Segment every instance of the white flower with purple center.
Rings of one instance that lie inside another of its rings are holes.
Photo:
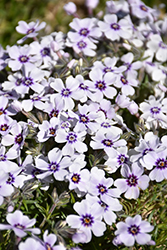
[[[78,193],[77,191],[84,193],[87,193],[88,189],[87,187],[87,183],[89,182],[90,177],[90,173],[88,169],[83,169],[82,170],[83,166],[79,164],[81,163],[73,163],[70,167],[69,169],[70,171],[68,175],[66,175],[66,178],[69,182],[69,189],[71,190],[75,190],[77,194]]]
[[[13,89],[19,94],[24,94],[24,91],[22,90],[23,86],[22,88],[23,75],[19,72],[17,72],[13,74],[8,76],[8,81],[4,81],[2,84],[3,90],[6,91],[13,90]]]
[[[20,210],[16,210],[16,211],[12,213],[8,213],[6,217],[6,219],[9,224],[0,224],[0,230],[13,230],[15,234],[16,235],[22,238],[23,237],[27,235],[26,231],[35,234],[40,234],[40,229],[36,228],[32,228],[36,222],[36,219],[29,219],[29,217],[24,215],[23,214]]]
[[[95,101],[100,102],[103,98],[104,96],[110,99],[114,99],[113,98],[117,93],[116,88],[109,86],[115,83],[115,75],[112,73],[111,72],[107,73],[104,75],[100,69],[93,69],[89,74],[89,78],[90,76],[91,81],[87,80],[86,83],[89,84],[89,87],[92,92],[96,92],[92,95],[92,100]]]
[[[115,84],[116,87],[121,88],[122,95],[123,94],[127,96],[130,95],[134,95],[135,91],[133,87],[137,87],[138,85],[138,81],[135,79],[130,77],[126,77],[123,75],[119,75],[121,76],[117,77],[117,80]]]
[[[167,178],[167,152],[166,147],[165,149],[153,155],[154,154],[146,155],[145,158],[145,164],[143,164],[143,166],[150,170],[150,169],[154,168],[153,169],[150,173],[149,176],[152,181],[154,180],[158,182],[160,182]]]
[[[140,193],[139,188],[143,190],[144,190],[148,187],[149,183],[149,177],[146,175],[142,175],[144,171],[144,169],[140,167],[139,167],[137,163],[133,163],[130,168],[128,165],[125,165],[122,169],[121,173],[125,179],[119,179],[119,178],[115,180],[114,184],[118,189],[121,192],[119,193],[124,193],[125,198],[130,199],[136,199],[138,198]]]
[[[149,96],[149,99],[144,102],[140,103],[140,110],[144,113],[140,116],[146,121],[146,126],[149,128],[153,127],[157,128],[158,127],[167,128],[167,117],[166,112],[167,114],[167,108],[166,104],[167,102],[167,98],[163,98],[163,94],[161,97],[161,98],[156,100],[154,96],[150,95],[152,96]]]
[[[12,144],[14,148],[17,149],[21,149],[23,147],[25,139],[28,133],[28,128],[26,123],[24,122],[19,122],[15,124],[14,124],[10,130],[10,132],[6,135],[2,137],[2,142],[1,140],[2,145],[7,146],[11,146]]]
[[[65,108],[64,106],[65,111],[67,109],[73,109],[75,104],[74,105],[74,100],[79,100],[83,97],[83,93],[79,91],[77,83],[77,80],[71,76],[70,76],[66,79],[66,83],[64,84],[62,80],[59,78],[55,79],[55,81],[50,84],[51,87],[58,92],[58,93],[54,95],[58,98],[56,99],[61,102],[62,99],[64,102]]]
[[[81,39],[76,41],[72,41],[68,39],[67,38],[66,45],[68,47],[72,47],[74,51],[78,54],[83,53],[84,55],[92,57],[96,55],[96,52],[94,51],[97,47],[90,39],[86,37],[86,38]]]
[[[137,74],[137,70],[141,68],[142,66],[142,62],[138,61],[133,62],[134,58],[134,57],[133,53],[130,52],[126,54],[121,57],[121,61],[123,61],[125,66],[127,67],[126,71],[125,72],[128,78],[131,79],[129,78],[134,78],[134,79],[136,78],[138,73]]]
[[[36,240],[33,238],[29,238],[31,237],[27,238],[23,243],[22,241],[19,245],[19,248],[17,249],[22,250],[27,250],[31,249],[36,250],[45,250],[47,249],[43,247],[38,240]],[[49,250],[51,250],[50,248]]]
[[[137,18],[142,19],[149,18],[149,21],[152,22],[154,21],[154,15],[156,14],[156,10],[149,7],[145,5],[143,1],[137,0],[133,1],[132,1],[130,5],[131,9],[133,15],[139,17]]]
[[[114,58],[106,57],[102,63],[102,61],[98,61],[94,62],[93,66],[93,70],[98,68],[99,69],[104,73],[102,74],[105,74],[109,72],[114,72],[112,73],[118,74],[124,72],[127,68],[127,67],[122,65],[122,66],[117,67],[116,64],[119,58],[113,57]]]
[[[96,24],[97,23],[97,19],[95,18],[83,18],[85,19],[74,18],[72,22],[68,25],[76,32],[69,31],[67,35],[68,35],[68,38],[72,41],[79,41],[87,37],[88,38],[94,42],[97,40],[94,40],[100,37],[102,33],[99,28]]]
[[[4,197],[7,197],[11,195],[14,191],[14,187],[12,185],[8,185],[6,182],[6,173],[2,170],[0,170],[0,205],[2,205],[4,200]]]
[[[114,155],[112,151],[108,156],[108,157],[107,161],[103,164],[106,166],[105,169],[108,173],[113,173],[117,171],[117,169],[121,167],[122,170],[127,163],[128,165],[129,159],[128,153],[128,149],[126,146],[124,147],[117,148],[117,152],[116,156],[114,151]]]
[[[118,19],[116,15],[114,14],[108,14],[104,16],[104,23],[103,21],[99,21],[98,24],[101,30],[102,31],[103,31],[106,37],[112,41],[118,40],[119,42],[120,38],[128,39],[131,37],[131,33],[132,33],[131,27],[127,20],[122,18],[119,22]]]
[[[25,34],[25,36],[21,39],[16,42],[19,44],[20,44],[24,42],[27,38],[32,38],[37,36],[38,35],[38,31],[42,29],[47,25],[45,24],[47,23],[43,22],[40,24],[39,25],[39,20],[38,20],[35,22],[26,23],[25,21],[19,21],[18,24],[19,24],[16,28],[17,32],[23,34]]]
[[[119,147],[126,146],[127,143],[126,142],[124,139],[120,139],[120,133],[116,133],[114,134],[113,132],[109,131],[107,133],[103,133],[100,129],[95,135],[96,136],[92,136],[92,141],[90,142],[90,146],[95,150],[100,149],[104,149],[108,156],[112,152],[113,155],[117,155],[117,148]]]
[[[1,114],[0,117],[0,134],[3,136],[7,135],[12,127],[13,126],[16,124],[16,121],[12,119],[12,118],[7,115],[3,114]]]
[[[59,101],[59,98],[58,100],[56,96],[55,98],[49,98],[51,99],[50,102],[45,102],[45,107],[43,111],[47,113],[48,113],[48,114],[50,118],[55,117],[59,118],[58,117],[60,116],[61,112],[64,108],[64,103],[63,101]]]
[[[13,148],[9,148],[9,149],[6,153],[6,148],[3,146],[1,146],[0,149],[0,164],[1,170],[4,170],[2,171],[9,173],[7,172],[18,170],[18,165],[14,162],[10,160],[16,159],[19,155],[19,154],[18,150],[17,150]]]
[[[101,214],[100,212],[101,208],[96,206],[96,204],[91,205],[87,200],[83,200],[80,202],[76,202],[74,205],[74,210],[80,215],[68,215],[66,219],[67,222],[71,228],[75,228],[80,230],[84,232],[86,236],[85,243],[87,243],[91,241],[92,235],[92,231],[94,235],[98,237],[102,236],[104,232],[106,229],[105,223],[101,221]]]
[[[155,53],[155,56],[157,60],[161,62],[165,62],[167,59],[167,44],[164,43],[160,35],[156,34],[155,34],[150,37],[150,41],[147,42],[147,46],[151,51]]]
[[[15,45],[11,47],[8,47],[7,51],[9,55],[9,57],[11,58],[7,59],[8,65],[13,71],[17,71],[24,67],[23,66],[27,67],[31,70],[34,70],[34,66],[33,62],[35,62],[35,57],[32,57],[31,54],[31,50],[30,46],[26,45],[22,47],[20,47]]]
[[[65,175],[69,174],[68,173],[66,169],[69,165],[71,162],[69,157],[63,157],[63,155],[61,150],[57,148],[54,148],[48,152],[48,158],[43,156],[44,155],[39,155],[35,160],[35,166],[40,170],[44,171],[44,173],[38,175],[38,179],[42,179],[53,174],[54,178],[61,181],[64,180]]]
[[[37,137],[39,142],[44,142],[48,140],[49,138],[54,137],[56,136],[58,127],[59,125],[59,119],[57,117],[53,117],[49,120],[51,121],[44,120],[43,123],[38,126],[40,131],[38,132]]]
[[[76,152],[82,153],[87,151],[87,149],[88,149],[86,144],[82,142],[85,139],[86,131],[79,132],[69,131],[68,132],[64,130],[58,130],[57,136],[55,137],[55,141],[59,143],[63,143],[66,142],[65,146],[62,149],[63,155],[69,155],[71,156]]]
[[[105,178],[105,172],[101,169],[96,168],[98,167],[93,167],[91,170],[90,180],[89,182],[88,189],[88,193],[91,195],[100,197],[100,198],[104,203],[108,204],[109,201],[115,203],[119,210],[120,209],[121,211],[122,207],[119,202],[115,197],[119,197],[120,192],[119,191],[119,190],[115,188],[111,188],[111,187],[113,184],[113,179],[111,178]]]
[[[23,100],[22,103],[22,107],[26,112],[30,112],[33,108],[33,107],[37,108],[35,109],[44,110],[46,105],[45,105],[44,101],[47,101],[48,99],[48,97],[46,96],[44,96],[44,92],[40,93],[39,95],[35,94],[31,95],[30,98],[30,99]]]
[[[116,224],[117,230],[115,231],[115,235],[119,236],[120,241],[125,245],[128,246],[132,246],[135,244],[135,240],[139,245],[144,245],[151,241],[151,237],[148,233],[152,231],[154,228],[155,227],[151,226],[149,222],[145,221],[143,221],[140,215],[136,215],[135,217],[127,217],[125,221],[126,222],[119,222]]]

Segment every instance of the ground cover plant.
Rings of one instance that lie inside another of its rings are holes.
[[[46,29],[47,24],[38,20],[30,22],[23,20],[19,21],[16,30],[21,35],[15,44],[0,48],[0,68],[1,72],[0,109],[0,249],[16,250],[39,250],[122,249],[167,249],[167,182],[167,99],[166,95],[167,87],[166,79],[167,71],[167,16],[160,17],[160,9],[148,7],[141,0],[115,1],[106,1],[106,7],[95,15],[93,13],[99,1],[84,1],[89,14],[86,18],[79,18],[76,5],[69,1],[64,7],[64,12],[74,17],[69,24],[70,30],[66,33],[59,31],[40,36],[40,31]]]

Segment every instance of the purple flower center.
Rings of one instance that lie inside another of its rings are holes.
[[[26,86],[29,86],[33,84],[34,84],[33,81],[33,79],[29,77],[26,77],[24,81],[23,80],[23,84]]]
[[[126,181],[127,181],[127,183],[130,187],[135,186],[138,184],[138,177],[133,174],[129,175],[129,176]]]
[[[89,30],[86,28],[82,28],[79,32],[79,34],[86,37],[89,33]]]
[[[25,63],[29,61],[29,57],[28,57],[25,55],[21,55],[18,59],[21,63]]]
[[[53,249],[49,243],[45,243],[45,246],[46,250],[53,250]]]
[[[105,203],[102,201],[97,202],[99,203],[104,210],[105,211],[107,211],[109,206]]]
[[[49,128],[49,134],[54,135],[55,135],[56,129],[53,128]]]
[[[81,220],[82,224],[86,227],[88,227],[92,226],[93,222],[94,224],[94,218],[90,215],[92,214],[85,214],[87,215],[82,215]]]
[[[103,81],[97,81],[95,85],[96,88],[102,91],[106,89],[106,83]]]
[[[10,127],[6,124],[2,124],[4,125],[1,125],[0,130],[3,131],[8,131],[6,130]]]
[[[17,79],[15,83],[16,86],[20,86],[22,82],[22,79]]]
[[[81,178],[80,175],[75,173],[75,174],[72,175],[71,180],[76,184],[78,184],[79,183]]]
[[[69,128],[70,127],[70,123],[67,121],[61,123],[61,127],[62,129]]]
[[[153,149],[151,148],[145,148],[147,149],[143,150],[143,154],[142,152],[143,156],[147,154],[149,152],[153,151]]]
[[[64,89],[62,89],[61,94],[63,97],[68,97],[71,93],[70,89],[66,88]]]
[[[140,9],[143,11],[147,12],[148,10],[148,8],[144,5],[140,5]]]
[[[15,143],[17,144],[21,144],[23,140],[23,138],[22,134],[20,134],[16,136],[15,139]]]
[[[103,184],[99,184],[97,187],[98,189],[100,194],[108,193],[107,192],[108,190],[107,189]]]
[[[77,45],[79,49],[83,49],[86,48],[87,44],[86,42],[82,41],[81,41],[77,43]]]
[[[159,47],[163,49],[167,49],[167,45],[163,42],[162,41],[159,43]]]
[[[115,30],[119,30],[120,29],[120,25],[118,23],[114,23],[110,25],[111,28]]]
[[[33,169],[31,172],[32,176],[35,177],[37,177],[35,176],[42,173],[42,170],[38,169]]]
[[[15,179],[13,175],[9,173],[9,176],[6,182],[7,184],[11,184],[14,183]]]
[[[49,116],[52,117],[57,117],[59,113],[59,110],[53,109],[51,110],[53,111],[51,111]]]
[[[125,78],[125,77],[122,76],[121,78],[121,82],[125,85],[129,83],[128,82]]]
[[[49,164],[49,170],[52,170],[50,171],[55,172],[59,170],[59,166],[60,167],[58,163],[54,162],[53,162]]]
[[[51,55],[50,54],[50,49],[46,47],[44,48],[40,51],[40,52],[42,56],[43,57]]]
[[[101,125],[102,127],[107,128],[111,127],[111,125],[107,122],[103,122]]]
[[[80,89],[87,90],[88,88],[89,87],[83,84],[85,83],[81,83],[79,86]]]
[[[103,70],[104,73],[111,72],[112,72],[114,71],[110,68],[112,67],[105,67]]]
[[[15,224],[14,227],[15,227],[22,230],[25,229],[25,226],[22,225],[18,223],[19,224]]]
[[[85,115],[80,115],[79,119],[80,117],[80,122],[83,123],[88,123],[89,122],[89,118]]]
[[[0,161],[6,161],[6,157],[7,159],[6,155],[0,155]]]
[[[32,28],[27,31],[27,35],[33,33],[35,30],[36,29]]]
[[[150,109],[150,110],[152,114],[156,114],[160,113],[160,111],[161,109],[157,107],[154,107]]]
[[[119,165],[123,165],[122,164],[127,162],[128,158],[123,154],[121,154],[117,157]]]
[[[165,159],[161,158],[162,159],[158,159],[155,164],[156,166],[156,168],[161,169],[165,169],[167,166],[167,161]]]
[[[77,140],[77,135],[76,134],[71,132],[72,133],[69,133],[67,137],[67,141],[72,144],[73,142],[74,144]]]
[[[108,139],[104,139],[103,141],[102,139],[102,142],[105,146],[110,147],[114,144],[113,143],[112,140]]]
[[[140,227],[135,225],[130,225],[132,226],[128,227],[128,232],[133,235],[133,236],[138,234],[140,231]]]

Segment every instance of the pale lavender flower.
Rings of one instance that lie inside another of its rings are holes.
[[[22,103],[22,108],[27,112],[31,111],[33,108],[34,106],[36,109],[43,110],[45,109],[45,105],[44,101],[47,101],[48,99],[48,97],[46,96],[44,96],[44,92],[41,93],[37,95],[38,94],[34,94],[29,97],[31,98],[29,99],[23,100]]]
[[[120,38],[128,39],[131,37],[131,33],[132,33],[131,27],[127,20],[122,18],[119,22],[118,19],[116,15],[114,14],[108,14],[104,16],[104,23],[103,21],[99,21],[98,24],[100,28],[104,33],[106,37],[112,41],[118,40],[119,42]]]
[[[131,79],[129,78],[134,78],[134,80],[137,76],[137,70],[141,68],[142,66],[142,62],[138,61],[133,62],[134,58],[134,57],[133,53],[130,52],[126,54],[121,57],[121,61],[122,61],[125,63],[123,64],[127,66],[127,70],[125,72],[128,78]]]
[[[93,9],[95,9],[97,6],[99,2],[99,0],[85,0],[85,3],[86,7]]]
[[[151,51],[155,53],[155,56],[157,60],[161,62],[165,62],[167,59],[167,44],[164,43],[160,35],[156,34],[154,34],[150,37],[150,41],[147,42],[147,46]]]
[[[12,127],[13,126],[16,124],[16,121],[12,119],[12,118],[7,115],[3,114],[1,114],[0,119],[0,134],[3,136],[7,135]]]
[[[89,76],[92,81],[87,80],[86,83],[90,84],[89,85],[90,90],[96,93],[92,94],[92,99],[93,101],[100,102],[103,98],[104,96],[110,99],[114,99],[113,98],[117,93],[116,88],[109,86],[115,83],[115,79],[116,79],[115,75],[113,73],[109,72],[104,75],[100,69],[93,69],[89,74]]]
[[[144,169],[140,167],[139,167],[137,163],[133,163],[131,167],[130,167],[127,165],[125,165],[121,172],[124,178],[126,179],[119,179],[119,178],[115,180],[114,184],[118,189],[121,192],[119,193],[123,193],[125,192],[124,196],[128,199],[136,199],[138,198],[140,193],[139,188],[143,190],[144,190],[148,187],[149,183],[149,177],[146,175],[142,175],[144,171]]]
[[[67,132],[63,130],[58,130],[57,136],[55,137],[55,141],[59,143],[63,143],[66,142],[66,144],[62,149],[63,155],[69,155],[71,156],[76,152],[82,153],[87,151],[87,149],[88,149],[86,144],[82,142],[85,138],[84,138],[86,134],[86,131],[79,132],[69,131]]]
[[[108,132],[104,134],[102,131],[98,131],[95,135],[96,136],[92,136],[92,142],[91,140],[90,145],[93,149],[97,150],[98,149],[104,149],[104,151],[108,154],[106,155],[110,155],[111,152],[116,155],[117,155],[117,148],[119,147],[126,146],[126,141],[124,139],[120,139],[120,137],[121,133],[118,133],[114,134],[113,132],[109,131]]]
[[[65,106],[64,109],[70,109],[70,110],[74,108],[74,103],[73,99],[76,100],[78,100],[83,97],[83,93],[79,91],[77,83],[77,79],[76,79],[71,76],[70,76],[66,79],[66,83],[64,84],[62,80],[59,78],[55,79],[55,81],[50,84],[51,87],[59,93],[55,94],[55,97],[57,97],[57,100],[61,102],[62,99],[63,101]]]
[[[9,230],[7,229],[13,230],[16,235],[20,237],[23,237],[27,235],[26,231],[31,232],[35,234],[40,234],[40,229],[36,228],[32,228],[32,226],[36,223],[36,219],[29,219],[29,217],[24,215],[23,214],[20,210],[16,210],[16,211],[12,213],[8,213],[6,217],[6,219],[9,224],[0,224],[0,230]]]
[[[118,75],[115,85],[116,87],[121,88],[122,95],[123,94],[127,96],[128,95],[134,95],[135,91],[133,87],[137,87],[138,85],[138,80],[134,78],[132,78],[129,76],[125,77],[124,75],[120,75],[119,77]]]
[[[134,0],[130,2],[130,4],[131,10],[133,15],[138,17],[139,19],[143,19],[148,18],[149,20],[149,21],[153,22],[154,20],[154,16],[156,12],[156,10],[149,7],[145,5],[142,1],[138,0]]]
[[[77,8],[75,4],[76,3],[70,2],[68,2],[68,3],[64,5],[63,9],[65,10],[68,15],[73,15],[77,12]]]
[[[31,56],[31,50],[30,46],[26,45],[22,46],[24,47],[19,47],[15,45],[11,47],[6,48],[10,58],[8,59],[7,60],[9,66],[13,71],[17,71],[24,67],[25,66],[29,68],[30,70],[34,69],[34,66],[33,61],[34,63],[36,59]]]
[[[162,94],[161,98],[160,98],[156,100],[154,96],[150,95],[152,96],[149,96],[149,99],[144,102],[140,103],[139,109],[144,113],[140,116],[146,121],[146,125],[149,129],[152,127],[158,128],[159,126],[163,128],[167,128],[167,114],[166,116],[167,110],[166,106],[167,98],[162,98],[164,97]]]
[[[54,148],[48,152],[48,157],[44,157],[43,155],[39,155],[35,160],[35,166],[40,170],[44,171],[44,173],[38,175],[38,179],[42,179],[53,174],[54,178],[61,181],[64,180],[65,175],[69,174],[68,173],[66,169],[69,165],[71,163],[69,157],[63,157],[62,151],[61,150],[57,148]]]
[[[67,222],[71,228],[75,228],[80,230],[84,232],[86,236],[85,243],[87,243],[91,241],[92,235],[92,231],[94,235],[98,237],[103,235],[103,234],[106,229],[105,223],[101,221],[101,217],[100,210],[101,208],[96,206],[96,204],[91,205],[87,200],[83,200],[80,202],[76,202],[74,205],[74,210],[80,215],[68,215],[66,219]]]
[[[95,38],[96,39],[99,38],[101,36],[101,32],[99,28],[96,23],[97,23],[97,19],[95,18],[83,18],[85,19],[74,18],[72,22],[69,24],[72,29],[77,32],[75,32],[69,31],[67,35],[68,35],[69,40],[72,42],[76,41],[80,41],[82,39],[89,38],[92,42],[96,42]]]
[[[116,224],[117,230],[115,231],[115,235],[120,237],[119,238],[119,239],[124,245],[128,246],[132,246],[135,244],[135,240],[139,245],[144,245],[151,241],[151,236],[147,233],[152,231],[154,227],[150,225],[150,223],[146,221],[142,221],[142,219],[140,215],[136,215],[135,217],[127,217],[125,221],[126,222],[119,222]]]
[[[9,173],[7,172],[18,170],[19,166],[18,168],[18,165],[14,162],[10,160],[16,159],[19,155],[17,150],[13,148],[10,148],[6,153],[6,148],[3,146],[1,146],[0,149],[0,164],[1,170],[4,170],[2,171]]]
[[[52,117],[50,120],[50,121],[45,120],[38,126],[40,131],[38,132],[37,137],[39,142],[43,142],[48,140],[49,138],[54,137],[56,136],[59,123],[59,121],[57,117]]]
[[[5,180],[6,180],[6,173],[2,170],[0,170],[0,205],[2,205],[4,200],[4,197],[7,197],[11,195],[14,191],[14,187],[10,185],[7,184]]]
[[[19,24],[16,28],[17,32],[23,34],[25,34],[25,36],[21,39],[16,42],[19,44],[20,44],[24,42],[27,38],[32,38],[37,36],[38,35],[38,31],[42,29],[47,25],[45,24],[47,23],[43,22],[40,24],[39,25],[39,20],[38,20],[35,22],[26,23],[25,21],[19,21],[18,24]]]
[[[43,247],[38,240],[33,239],[35,238],[30,238],[30,237],[26,239],[25,242],[21,242],[19,245],[19,248],[17,249],[22,250],[27,250],[31,249],[36,250],[45,250],[47,249]]]

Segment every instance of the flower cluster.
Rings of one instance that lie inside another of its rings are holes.
[[[80,249],[77,245],[91,242],[93,236],[102,237],[107,233],[111,234],[110,244],[132,246],[136,244],[141,245],[155,245],[149,233],[155,228],[147,221],[147,215],[142,221],[142,210],[129,215],[125,209],[125,202],[137,202],[143,194],[149,190],[150,186],[162,182],[167,179],[167,111],[166,82],[167,68],[166,19],[160,20],[158,11],[146,6],[141,0],[106,1],[106,11],[102,17],[92,17],[93,10],[99,2],[90,0],[85,3],[91,16],[81,19],[77,14],[77,9],[74,3],[69,3],[64,6],[66,13],[75,16],[70,24],[70,31],[66,34],[55,32],[37,39],[38,32],[45,27],[46,23],[20,21],[16,28],[17,32],[26,35],[13,46],[7,46],[5,50],[0,46],[0,68],[6,78],[1,84],[0,99],[0,206],[7,208],[8,212],[0,225],[0,230],[13,230],[16,237],[19,250],[27,250],[31,248],[38,250],[53,250]],[[48,205],[42,208],[39,203],[31,201],[32,192],[36,192],[36,200],[40,197],[47,205],[52,198],[52,206]],[[39,214],[34,214],[35,218],[29,220],[31,205],[39,209]],[[29,197],[26,191],[27,185],[31,185]],[[112,224],[117,228],[114,235],[111,229]]]

